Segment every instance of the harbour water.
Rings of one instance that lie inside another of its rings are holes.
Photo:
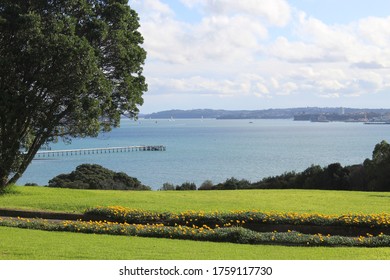
[[[365,125],[361,123],[349,123],[337,122],[323,123],[301,122],[290,120],[230,120],[196,119],[157,120],[141,119],[137,121],[123,119],[120,127],[108,133],[100,135],[96,138],[74,139],[71,144],[58,143],[50,145],[51,149],[59,150],[147,145],[166,145],[166,151],[110,153],[64,156],[34,160],[18,183],[22,185],[27,182],[46,185],[50,179],[59,174],[70,172],[82,163],[96,163],[116,171],[122,171],[155,189],[159,189],[165,182],[180,184],[187,181],[196,183],[198,186],[207,179],[217,183],[232,177],[257,181],[264,177],[277,175],[287,171],[301,171],[313,164],[324,166],[337,161],[344,165],[362,163],[366,158],[370,158],[375,145],[382,140],[390,141],[390,126],[374,125]]]

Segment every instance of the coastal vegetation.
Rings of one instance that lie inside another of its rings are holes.
[[[290,171],[277,176],[266,177],[256,182],[251,182],[245,179],[239,179],[232,177],[221,183],[214,184],[211,180],[206,180],[197,188],[196,184],[188,181],[178,185],[176,185],[166,182],[159,190],[163,191],[202,190],[229,190],[252,189],[311,189],[334,190],[365,191],[390,191],[390,144],[383,140],[375,146],[372,155],[372,159],[366,159],[363,163],[344,167],[339,163],[332,163],[325,167],[317,165],[312,165],[301,172]],[[115,172],[96,164],[82,164],[76,168],[76,170],[68,174],[61,174],[53,178],[49,182],[48,187],[63,188],[90,189],[123,190],[151,190],[151,188],[142,184],[137,178],[131,177],[122,172]],[[32,182],[27,185],[35,185]]]
[[[227,178],[225,182],[214,184],[209,180],[204,181],[198,190],[228,190],[251,189],[311,189],[334,190],[367,191],[390,191],[390,144],[385,141],[382,141],[375,146],[372,155],[372,159],[366,159],[364,163],[344,167],[339,163],[332,163],[325,167],[317,165],[312,165],[302,172],[289,171],[277,176],[266,177],[257,182],[251,182],[245,179]],[[171,190],[176,189],[163,187],[161,190]],[[171,185],[166,182],[166,186]],[[191,190],[197,189],[192,187]]]
[[[150,187],[144,185],[137,179],[129,176],[122,172],[115,172],[96,164],[82,164],[76,168],[76,170],[68,174],[61,174],[50,180],[48,185],[49,187],[60,188],[87,189],[116,190],[150,190]]]

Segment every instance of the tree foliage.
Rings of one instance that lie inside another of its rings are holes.
[[[235,178],[231,178],[222,183],[216,185],[208,184],[199,188],[199,190],[221,190],[244,189],[313,189],[336,190],[378,191],[390,191],[390,144],[383,140],[375,146],[371,159],[366,159],[363,164],[352,165],[343,167],[340,163],[332,163],[325,167],[317,165],[312,165],[303,171],[299,172],[292,171],[280,175],[267,177],[257,182],[251,183],[246,180],[239,180]]]
[[[165,191],[170,191],[175,190],[175,185],[174,185],[171,183],[165,182],[167,183],[162,184],[164,185],[158,190]]]
[[[0,0],[0,188],[16,182],[25,170],[42,144],[61,138],[95,136],[101,131],[107,131],[119,124],[121,114],[126,113],[134,117],[139,113],[137,107],[143,103],[142,94],[148,89],[141,71],[147,54],[141,46],[143,39],[138,31],[139,21],[137,13],[129,7],[126,0]]]
[[[367,171],[367,175],[368,187],[369,190],[386,191],[390,191],[390,144],[385,141],[382,141],[376,145],[373,152],[372,156],[372,160],[367,159],[364,163],[364,166]]]
[[[150,187],[145,186],[137,179],[129,176],[122,172],[115,172],[96,164],[82,164],[76,168],[76,170],[68,174],[60,174],[49,181],[49,187],[63,188],[84,189],[120,190],[150,190]]]
[[[177,185],[175,189],[176,190],[184,190],[182,191],[189,190],[196,190],[197,188],[195,183],[191,182],[185,182],[180,185]]]

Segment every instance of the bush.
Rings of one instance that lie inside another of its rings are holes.
[[[31,182],[27,182],[27,184],[26,182],[24,186],[38,186],[38,184],[36,183]]]
[[[195,183],[190,182],[186,182],[181,185],[176,186],[176,190],[196,190],[197,188]]]
[[[232,177],[228,179],[223,183],[221,183],[213,187],[216,189],[227,190],[245,189],[249,189],[253,188],[251,183],[247,180],[244,179],[240,180],[237,179],[233,177]]]
[[[214,186],[211,180],[208,180],[204,181],[198,189],[199,190],[213,190],[214,188]]]
[[[49,187],[80,189],[91,189],[114,190],[150,190],[150,187],[144,185],[137,179],[129,176],[121,171],[117,173],[113,171],[96,164],[82,164],[76,168],[76,170],[68,174],[60,174],[49,181]]]
[[[164,183],[161,189],[160,187],[161,192],[162,191],[168,191],[175,190],[175,186],[173,184],[169,183]]]
[[[261,189],[282,189],[295,188],[299,188],[299,184],[297,182],[297,174],[294,172],[287,172],[279,176],[267,177],[260,181],[252,184],[252,188]]]

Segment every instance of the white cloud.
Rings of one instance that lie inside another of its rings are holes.
[[[298,58],[299,62],[311,62],[315,61],[320,62],[324,61],[331,62],[344,62],[359,65],[367,64],[386,65],[390,66],[390,53],[389,49],[390,43],[390,18],[377,18],[371,17],[347,24],[343,25],[328,25],[317,19],[312,17],[308,17],[302,12],[298,14],[297,26],[295,30],[297,37],[295,41],[283,40],[276,40],[275,45],[280,48],[285,47],[291,48],[288,54],[283,54],[281,50],[279,55],[282,59],[291,60],[295,58],[292,54],[299,53]]]
[[[334,98],[336,99],[340,97],[340,94],[336,92],[332,93],[330,93],[322,94],[318,95],[322,98],[326,98],[329,99]]]
[[[358,28],[359,34],[363,40],[367,40],[371,44],[380,47],[388,47],[390,43],[390,17],[382,18],[369,17],[359,21]]]
[[[348,96],[357,97],[390,90],[390,18],[381,18],[369,17],[345,24],[331,25],[290,7],[287,1],[277,0],[179,0],[201,17],[197,20],[187,22],[177,16],[172,8],[164,0],[131,0],[141,17],[141,31],[145,39],[145,47],[148,52],[148,59],[144,69],[151,95],[185,95],[242,98],[254,97],[281,98],[298,98],[305,96],[339,99]],[[274,29],[278,29],[278,36],[274,36]]]
[[[159,0],[131,0],[130,3],[131,7],[136,7],[136,11],[137,11],[142,14],[145,19],[148,18],[154,18],[158,17],[162,18],[166,17],[170,17],[174,15],[174,11],[171,9],[169,5]]]
[[[190,8],[199,7],[205,12],[212,14],[226,15],[243,14],[255,17],[259,17],[266,23],[270,25],[281,26],[285,26],[289,21],[291,17],[291,9],[288,3],[284,0],[243,0],[239,1],[235,0],[180,0]]]
[[[321,80],[316,83],[316,85],[320,88],[325,89],[328,91],[335,91],[340,90],[344,88],[344,85],[340,82],[342,81],[327,79],[329,80]]]
[[[136,1],[137,6],[142,12],[149,14],[146,18],[141,17],[141,31],[145,38],[145,46],[151,60],[160,60],[169,63],[188,64],[211,60],[218,61],[251,60],[253,55],[257,53],[261,47],[260,41],[267,39],[268,33],[261,21],[251,19],[242,15],[236,15],[230,16],[218,14],[204,17],[199,23],[191,24],[181,21],[176,20],[171,9],[158,0],[150,0],[140,3]]]
[[[188,43],[193,50],[195,50],[195,56],[197,60],[202,59],[208,59],[229,61],[241,59],[244,60],[252,58],[253,54],[260,50],[261,46],[259,42],[267,37],[267,30],[261,23],[254,21],[242,16],[235,16],[231,17],[223,16],[211,16],[203,19],[199,25],[195,26],[193,36]]]
[[[157,20],[145,22],[142,25],[141,31],[144,35],[145,39],[145,47],[151,60],[158,60],[170,63],[185,63],[187,59],[187,49],[185,43],[186,32],[183,26],[171,19],[167,19],[162,21]]]
[[[267,49],[267,54],[275,57],[284,61],[295,63],[299,63],[300,62],[305,63],[329,61],[336,61],[340,60],[340,56],[334,53],[329,52],[326,50],[315,44],[307,43],[300,41],[290,42],[287,38],[283,37],[278,37]]]

